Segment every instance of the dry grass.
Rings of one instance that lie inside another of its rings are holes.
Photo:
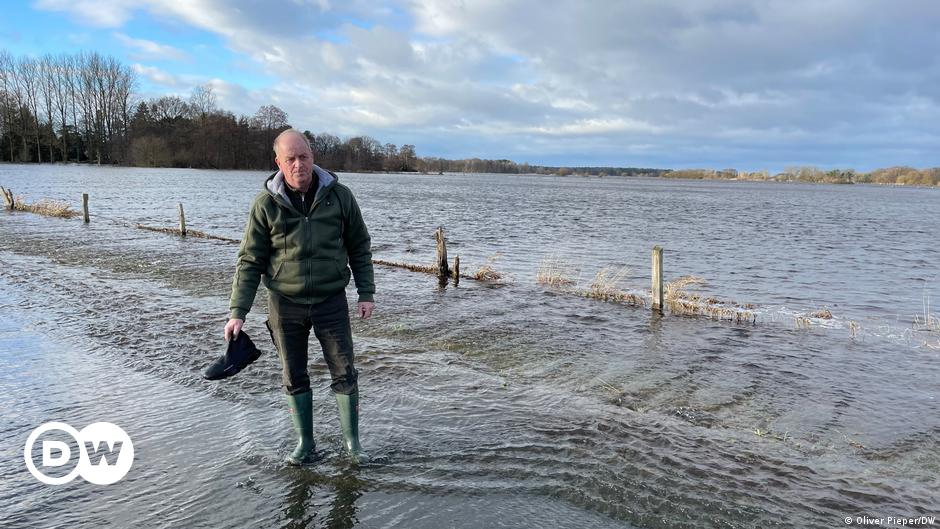
[[[207,239],[224,241],[236,244],[240,244],[239,240],[232,239],[220,236],[210,234],[196,230],[187,229],[186,237]],[[138,229],[149,231],[176,235],[180,235],[180,231],[179,228],[172,228],[154,227],[138,224],[134,227]]]
[[[501,256],[500,252],[487,257],[487,262],[482,265],[472,274],[468,277],[479,281],[498,282],[504,282],[509,279],[508,275],[498,271],[492,266]]]
[[[499,281],[503,279],[504,275],[493,268],[488,264],[483,264],[473,273],[471,277],[479,281]]]
[[[627,275],[629,270],[626,266],[616,270],[611,267],[604,267],[596,273],[595,277],[587,291],[577,291],[582,296],[609,302],[645,306],[647,300],[643,296],[623,290],[622,285],[623,280]]]
[[[572,272],[572,268],[568,263],[553,255],[543,259],[540,263],[537,271],[536,278],[537,283],[551,286],[556,288],[572,286],[576,282],[571,278]]]
[[[433,275],[438,275],[440,269],[436,266],[426,265],[420,265],[377,259],[373,259],[373,263],[381,265],[406,269],[411,271],[425,273]]]
[[[706,284],[703,279],[693,276],[683,276],[673,281],[667,282],[664,286],[664,302],[671,312],[676,314],[696,316],[704,315],[714,319],[725,319],[740,322],[749,322],[756,323],[756,315],[750,310],[755,306],[751,304],[741,304],[729,301],[724,301],[714,297],[703,298],[700,294],[688,291],[690,286]]]
[[[796,317],[796,327],[800,329],[808,329],[812,327],[812,321],[809,317],[802,315]]]
[[[940,317],[933,313],[930,306],[930,297],[925,294],[923,304],[923,312],[919,315],[915,314],[913,320],[913,326],[915,330],[934,332],[940,332]]]
[[[16,196],[14,204],[14,210],[34,213],[39,215],[64,218],[70,218],[79,215],[80,213],[71,209],[67,202],[46,199],[42,199],[32,204],[25,202],[22,196]]]
[[[853,339],[857,337],[859,332],[860,328],[859,324],[855,321],[854,320],[849,322],[850,336]]]

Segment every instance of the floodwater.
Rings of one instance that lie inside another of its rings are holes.
[[[0,165],[0,184],[31,201],[43,198],[67,200],[78,210],[82,191],[90,194],[91,223],[0,211],[0,454],[0,518],[4,527],[380,527],[737,528],[844,527],[846,517],[882,518],[940,516],[940,332],[923,330],[915,321],[929,299],[940,307],[940,189],[487,175],[339,175],[356,194],[373,237],[374,258],[425,264],[433,262],[435,227],[445,226],[450,257],[460,254],[463,272],[487,264],[507,276],[499,285],[465,280],[442,288],[428,275],[376,265],[377,310],[372,320],[353,322],[362,392],[362,441],[376,463],[351,469],[341,457],[338,421],[323,360],[313,353],[315,437],[326,458],[302,470],[281,463],[295,442],[280,387],[278,362],[264,330],[266,307],[263,288],[245,327],[265,353],[253,366],[227,382],[204,382],[200,370],[224,349],[221,337],[237,246],[227,243],[137,230],[134,224],[173,227],[182,201],[190,229],[239,239],[250,202],[266,175],[254,172]],[[623,287],[639,292],[649,287],[650,248],[663,245],[667,281],[689,273],[707,280],[701,293],[756,305],[757,323],[747,324],[671,315],[584,298],[536,284],[536,269],[547,256],[566,262],[582,289],[603,266],[628,267]],[[54,419],[78,428],[103,420],[121,426],[134,442],[135,463],[123,481],[102,487],[79,480],[55,487],[38,482],[26,471],[22,450],[32,429]],[[799,318],[822,308],[833,312],[830,320]]]

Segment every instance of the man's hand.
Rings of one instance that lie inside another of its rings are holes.
[[[358,302],[357,313],[361,319],[367,319],[371,316],[374,309],[374,302]]]
[[[236,338],[238,334],[242,328],[244,324],[244,320],[232,318],[226,323],[224,330],[224,336],[226,341],[230,341],[231,339]]]

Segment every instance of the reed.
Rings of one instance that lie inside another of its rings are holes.
[[[186,229],[184,236],[179,228],[175,228],[155,227],[138,224],[134,225],[138,229],[149,231],[183,236],[189,238],[197,238],[223,241],[235,244],[240,244],[239,240],[214,235],[199,231],[198,230]]]
[[[537,271],[536,278],[537,283],[557,288],[571,286],[576,283],[572,277],[572,267],[567,263],[554,255],[544,257],[540,263]]]
[[[599,300],[609,302],[641,306],[646,306],[646,300],[645,296],[635,294],[622,289],[623,280],[627,275],[629,270],[626,266],[619,269],[615,269],[611,267],[605,267],[597,272],[588,290],[577,291],[582,296]]]
[[[481,265],[470,277],[471,278],[479,281],[498,282],[503,282],[508,280],[508,275],[498,271],[492,266],[501,256],[500,252],[487,257],[487,262]]]
[[[70,218],[79,215],[79,213],[71,209],[67,202],[45,199],[41,199],[36,202],[31,204],[26,202],[22,196],[17,196],[15,200],[13,209],[17,211],[22,211],[47,216],[65,218]]]
[[[684,276],[666,283],[664,287],[665,302],[670,311],[676,314],[694,316],[706,316],[713,319],[720,320],[724,319],[744,323],[756,323],[756,314],[750,310],[755,307],[751,304],[742,304],[731,301],[725,301],[715,297],[704,298],[698,293],[690,292],[689,288],[695,285],[704,285],[705,281],[701,278],[693,276]]]
[[[915,314],[913,320],[913,327],[915,330],[932,332],[940,332],[940,318],[936,314],[932,312],[930,304],[930,299],[929,295],[925,295],[923,301],[923,312],[919,315]]]
[[[480,281],[499,281],[503,279],[504,275],[496,270],[490,264],[483,264],[476,270],[472,276],[472,278]]]
[[[425,273],[434,275],[438,275],[438,269],[436,266],[426,265],[421,265],[399,262],[377,259],[373,259],[372,263],[382,265],[406,269],[411,271]]]

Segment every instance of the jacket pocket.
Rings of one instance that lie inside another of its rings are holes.
[[[304,294],[304,262],[295,260],[284,260],[278,264],[271,278],[269,288],[283,295],[296,297]]]
[[[281,270],[283,266],[283,261],[279,261],[272,269],[268,274],[269,280],[273,280],[277,279],[280,274]]]

